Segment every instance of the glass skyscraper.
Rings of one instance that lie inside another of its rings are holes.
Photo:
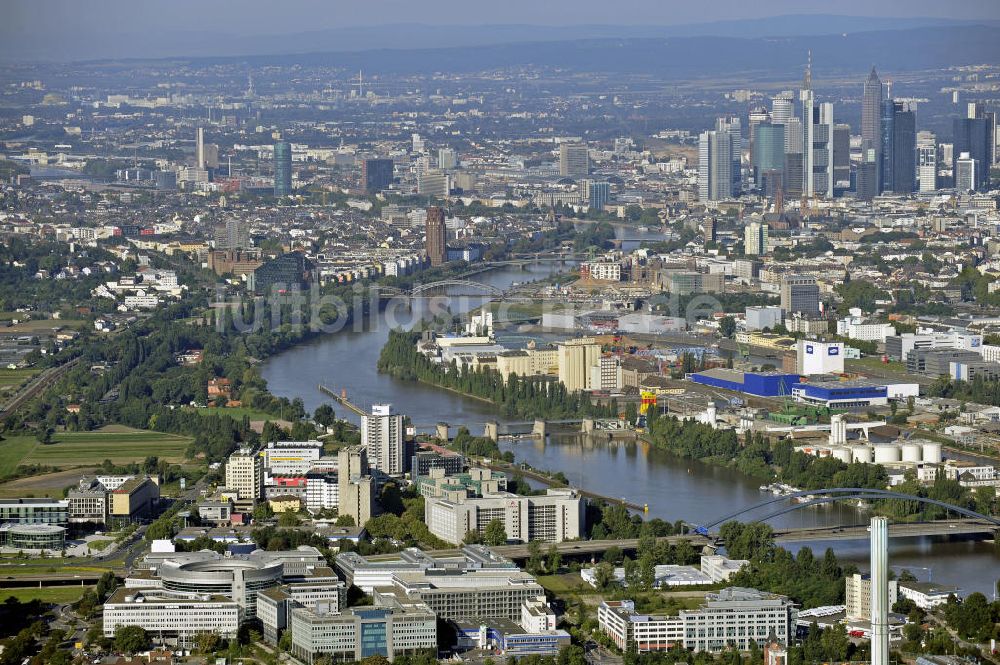
[[[292,153],[291,146],[288,142],[280,141],[274,144],[274,195],[278,197],[291,195],[292,190]]]

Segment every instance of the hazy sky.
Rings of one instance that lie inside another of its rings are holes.
[[[839,0],[835,3],[812,0],[589,0],[157,0],[2,0],[0,36],[13,31],[35,33],[44,39],[45,34],[86,31],[94,35],[169,30],[203,30],[234,34],[265,34],[288,33],[340,27],[394,23],[467,24],[534,24],[557,25],[588,24],[676,24],[788,14],[821,13],[860,16],[938,17],[960,19],[1000,19],[1000,0]]]

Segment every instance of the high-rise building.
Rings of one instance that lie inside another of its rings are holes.
[[[704,240],[706,244],[717,242],[717,222],[715,218],[711,217],[706,217],[703,222]]]
[[[585,179],[582,183],[581,197],[591,210],[602,211],[604,207],[610,200],[610,183],[606,181],[596,181]]]
[[[780,305],[786,316],[793,313],[813,314],[819,312],[820,291],[815,278],[801,275],[787,275],[782,278],[780,286]]]
[[[447,198],[450,193],[450,176],[442,171],[435,169],[421,170],[417,176],[417,190],[419,195],[441,198]]]
[[[204,136],[204,131],[202,127],[198,127],[196,134],[196,167],[199,169],[206,169],[205,149]]]
[[[772,100],[771,120],[772,124],[781,125],[785,125],[794,115],[794,93],[790,91],[785,91],[775,96]]]
[[[892,102],[893,106],[892,135],[892,184],[891,191],[898,194],[906,194],[913,193],[916,189],[915,177],[916,173],[916,133],[915,112],[900,102]]]
[[[370,194],[376,193],[389,187],[393,180],[393,160],[385,158],[375,158],[373,159],[365,159],[362,164],[362,180],[365,191]]]
[[[373,515],[376,487],[370,473],[365,445],[343,447],[338,452],[338,514],[353,516],[356,525],[364,525]]]
[[[880,133],[880,142],[878,150],[880,183],[878,192],[893,191],[893,155],[892,142],[894,134],[893,123],[895,116],[895,106],[892,99],[887,99],[882,102],[881,108]]]
[[[745,226],[744,235],[744,253],[749,256],[761,256],[767,254],[768,250],[768,227],[767,223],[751,222]]]
[[[967,118],[986,119],[988,135],[992,137],[989,147],[991,164],[997,164],[1000,157],[1000,151],[998,151],[998,140],[1000,140],[997,129],[997,111],[986,111],[984,106],[981,102],[967,103]]]
[[[936,137],[932,133],[924,131],[917,134],[917,156],[919,187],[920,193],[930,193],[937,190],[937,154]]]
[[[785,125],[768,122],[757,123],[754,133],[751,152],[755,183],[759,188],[764,173],[771,171],[780,171],[784,169],[785,148]]]
[[[426,253],[432,267],[444,264],[447,258],[446,241],[446,231],[444,209],[435,206],[427,208],[426,229]]]
[[[861,126],[862,150],[874,149],[878,152],[881,142],[881,124],[882,102],[884,98],[883,86],[874,66],[864,84]]]
[[[978,178],[979,163],[971,157],[968,152],[962,152],[957,160],[955,160],[954,175],[955,189],[960,192],[966,192],[975,191]]]
[[[405,472],[403,416],[393,412],[390,404],[377,404],[372,406],[371,413],[362,416],[361,441],[366,448],[369,465],[389,475],[398,475]]]
[[[872,603],[872,580],[870,575],[864,575],[860,573],[855,573],[845,579],[845,595],[846,617],[850,620],[862,621],[871,617]],[[898,598],[898,589],[896,580],[888,582],[888,606],[890,607],[895,604]]]
[[[716,201],[730,198],[733,194],[733,177],[732,142],[730,133],[725,131],[708,131],[702,133],[699,138],[699,166],[698,177],[699,201]]]
[[[742,134],[740,117],[735,116],[723,116],[716,119],[716,131],[728,133],[730,139],[731,181],[731,196],[739,196],[742,185],[742,171],[741,167],[742,155]]]
[[[828,102],[816,104],[811,90],[803,90],[803,186],[802,197],[811,196],[831,197],[834,193],[834,140],[833,104]]]
[[[834,125],[833,144],[833,171],[835,192],[841,192],[850,188],[851,163],[850,156],[850,126],[842,123]]]
[[[879,174],[878,150],[874,147],[863,150],[861,161],[858,165],[857,169],[855,190],[857,199],[861,201],[870,202],[879,194]]]
[[[278,197],[291,195],[292,190],[292,153],[291,144],[285,141],[280,141],[274,144],[274,195]]]
[[[570,177],[585,176],[589,174],[589,156],[586,144],[575,142],[560,143],[560,160],[559,164],[561,176]]]
[[[246,249],[251,246],[249,230],[249,226],[245,220],[239,219],[227,219],[224,223],[217,227],[215,231],[215,249],[228,250]]]
[[[975,162],[974,175],[975,190],[984,191],[988,189],[990,180],[989,167],[995,149],[993,145],[994,139],[992,132],[993,121],[984,112],[983,117],[955,119],[953,125],[954,134],[953,143],[953,154],[958,156],[968,152],[968,158]]]
[[[241,499],[250,499],[257,500],[263,496],[263,485],[264,479],[263,468],[263,457],[250,449],[241,449],[231,454],[227,462],[225,470],[226,489],[237,491]]]
[[[444,170],[457,168],[456,167],[458,163],[457,158],[457,154],[455,150],[450,148],[441,148],[438,152],[438,168]]]

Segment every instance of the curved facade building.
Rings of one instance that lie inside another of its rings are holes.
[[[0,543],[4,547],[21,550],[38,550],[61,551],[65,546],[65,540],[66,528],[50,524],[12,524],[0,529]]]
[[[223,595],[232,599],[242,608],[245,618],[256,617],[257,592],[280,585],[284,566],[281,561],[273,560],[212,559],[195,561],[166,561],[158,568],[163,589],[182,592]]]

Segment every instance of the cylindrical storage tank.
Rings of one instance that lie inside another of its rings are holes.
[[[866,445],[857,445],[851,448],[853,459],[853,461],[861,463],[873,463],[873,452],[871,447]]]
[[[832,456],[837,459],[845,463],[849,464],[852,460],[852,453],[851,449],[844,447],[839,446],[832,449]]]
[[[901,461],[901,448],[896,444],[882,444],[874,446],[874,462],[877,464],[885,464]]]
[[[938,442],[925,442],[922,447],[923,457],[923,462],[928,463],[940,464],[942,461],[942,444]]]
[[[904,443],[901,447],[901,458],[903,462],[919,463],[921,460],[922,450],[920,444],[914,443]]]

